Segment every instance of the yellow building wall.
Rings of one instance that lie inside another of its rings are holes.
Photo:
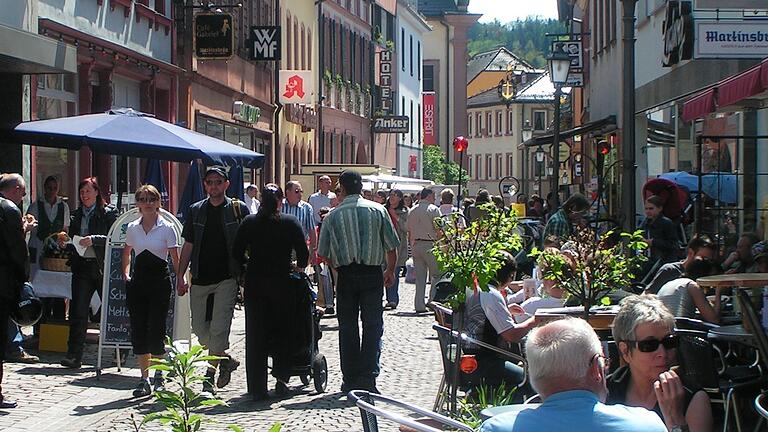
[[[498,86],[500,81],[506,77],[507,71],[483,71],[467,85],[467,98],[471,97],[489,89]]]

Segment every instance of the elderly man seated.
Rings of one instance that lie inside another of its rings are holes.
[[[601,343],[593,329],[583,319],[569,318],[550,323],[532,330],[528,336],[525,347],[528,360],[531,384],[544,401],[537,409],[527,409],[517,413],[500,414],[486,421],[481,427],[480,432],[512,432],[561,431],[576,432],[587,431],[662,432],[668,429],[656,413],[643,408],[628,407],[623,405],[608,405],[604,403],[607,397],[606,378],[607,361],[602,351]]]

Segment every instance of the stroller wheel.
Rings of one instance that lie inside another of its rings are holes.
[[[302,375],[301,374],[300,379],[303,385],[308,385],[310,382],[310,376],[308,375]]]
[[[325,356],[320,354],[313,359],[312,366],[312,371],[314,383],[315,390],[319,393],[323,393],[326,389],[327,385],[327,362]]]

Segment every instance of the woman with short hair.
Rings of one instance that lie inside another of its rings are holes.
[[[613,323],[612,333],[620,354],[626,365],[619,368],[607,378],[608,395],[607,403],[641,407],[655,411],[664,421],[670,431],[681,431],[685,430],[708,432],[713,430],[713,422],[709,397],[704,391],[690,391],[683,386],[676,372],[670,369],[677,362],[676,349],[679,343],[678,336],[674,334],[675,318],[655,295],[633,295],[622,300],[620,309]]]
[[[150,385],[148,369],[152,358],[160,358],[165,354],[166,320],[170,306],[172,286],[167,259],[170,254],[175,270],[179,265],[179,237],[172,223],[160,216],[161,195],[153,185],[142,185],[135,191],[135,198],[141,217],[127,225],[126,244],[122,255],[123,275],[126,285],[126,303],[130,314],[131,338],[134,353],[137,357],[141,373],[141,379],[133,393],[135,397],[149,396],[152,392]],[[162,371],[155,372],[154,391],[164,390]],[[134,270],[131,275],[131,264]]]
[[[386,309],[396,309],[399,303],[399,297],[398,293],[399,287],[399,276],[404,269],[408,258],[407,224],[407,220],[409,212],[404,203],[404,195],[400,189],[393,188],[390,192],[385,205],[394,228],[400,239],[400,245],[398,249],[398,256],[395,269],[395,277],[392,282],[391,286],[386,287]]]

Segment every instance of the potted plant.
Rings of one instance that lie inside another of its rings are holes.
[[[584,309],[583,314],[585,320],[589,320],[591,307],[606,302],[606,295],[616,290],[629,287],[636,272],[647,258],[642,252],[648,247],[640,230],[630,233],[610,231],[600,238],[589,228],[577,229],[571,238],[559,249],[533,250],[530,255],[540,261],[544,278],[552,280],[571,297],[575,298]]]
[[[393,52],[395,47],[395,45],[394,41],[390,40],[387,40],[386,43],[386,49],[391,52]]]

